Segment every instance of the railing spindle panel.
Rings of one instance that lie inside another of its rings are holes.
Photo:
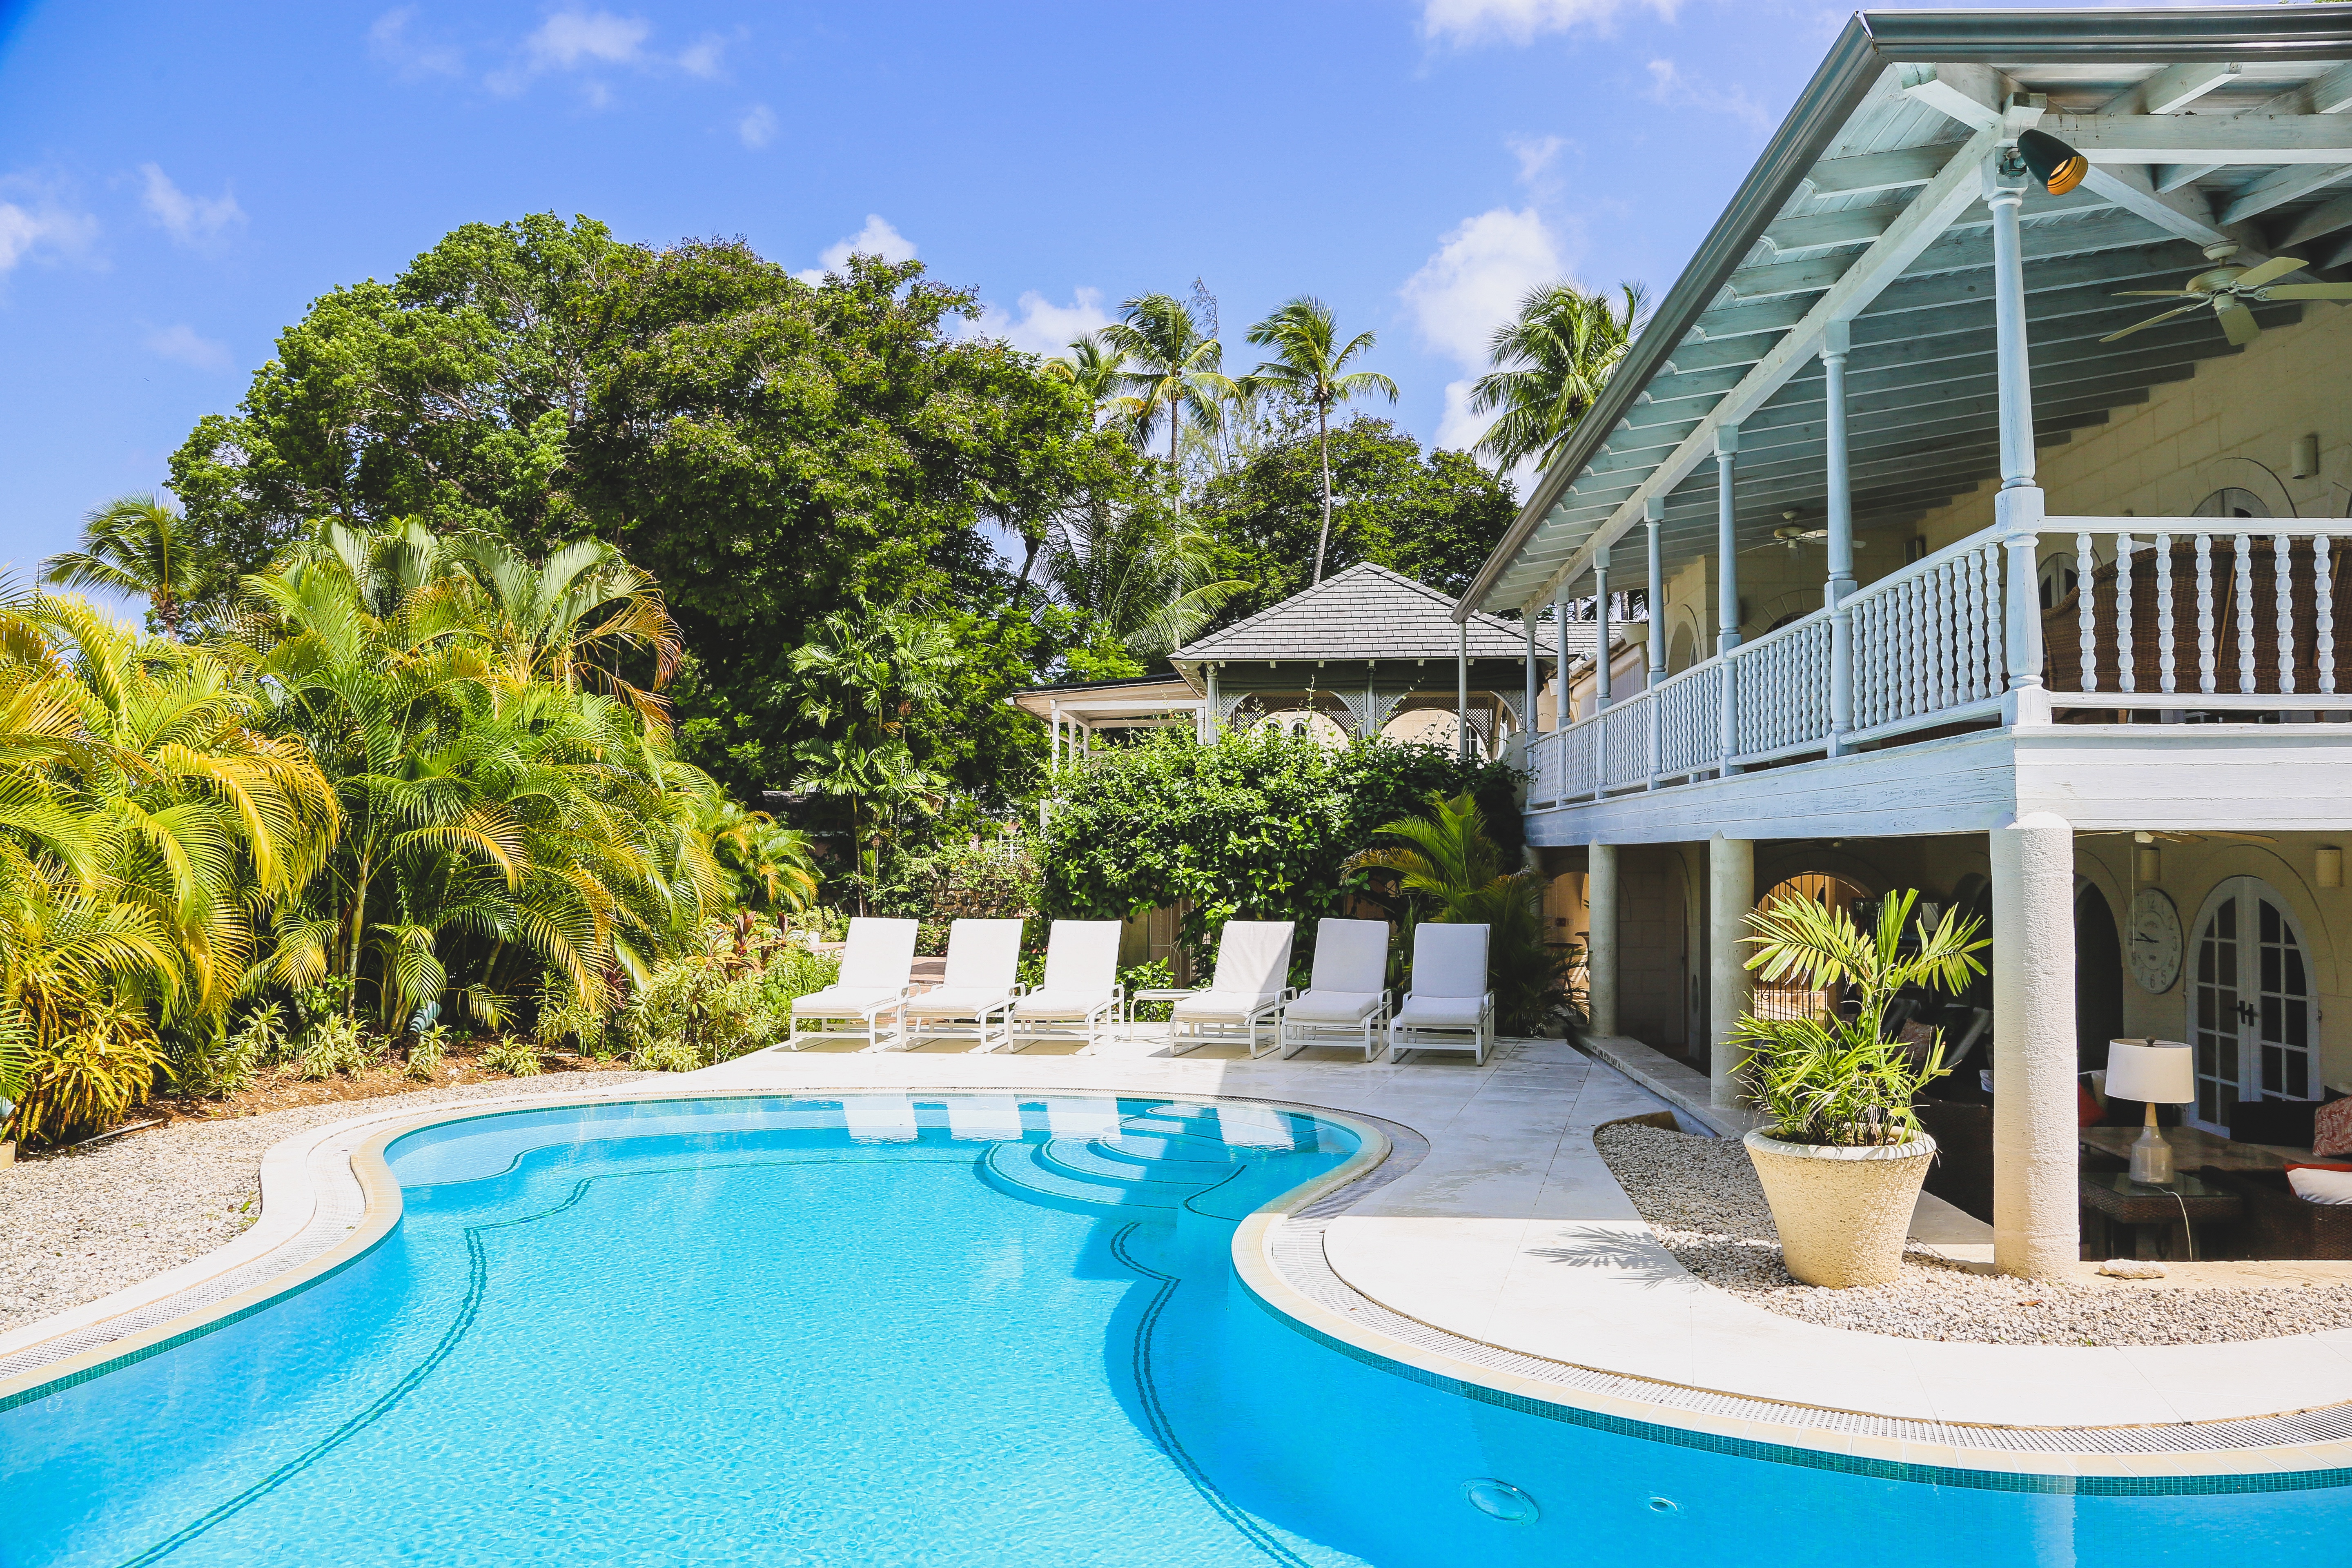
[[[2273,536],[2276,632],[2278,647],[2278,690],[2289,694],[2296,689],[2294,668],[2292,573],[2293,559],[2291,539],[2284,531]]]
[[[2211,568],[2211,536],[2200,532],[2195,542],[2197,574],[2196,597],[2199,637],[2200,690],[2210,694],[2216,689],[2216,652]]]
[[[2168,532],[2157,535],[2157,582],[2160,690],[2168,694],[2177,691],[2176,625],[2172,573],[2173,536]]]
[[[2333,630],[2330,541],[2324,534],[2314,538],[2315,657],[2319,691],[2333,694],[2336,689],[2335,643]]]
[[[2255,631],[2253,620],[2252,537],[2242,532],[2235,537],[2235,590],[2238,654],[2239,689],[2242,693],[2250,693],[2255,690]]]
[[[2075,534],[2078,645],[2080,659],[2080,689],[2087,693],[2097,690],[2095,603],[2095,562],[2092,537],[2086,531]]]
[[[2134,591],[2132,554],[2136,545],[2133,535],[2126,533],[2118,536],[2116,546],[2116,640],[2119,690],[2131,693],[2137,689],[2137,656],[2134,637]]]

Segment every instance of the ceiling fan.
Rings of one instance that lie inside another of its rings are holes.
[[[2240,247],[2223,242],[2205,247],[2206,258],[2218,265],[2189,279],[2183,289],[2122,291],[2115,297],[2184,298],[2189,301],[2100,339],[2106,343],[2186,313],[2209,307],[2214,311],[2230,343],[2242,347],[2259,336],[2261,330],[2245,300],[2352,300],[2352,284],[2307,283],[2279,286],[2274,281],[2309,265],[2304,260],[2289,257],[2275,258],[2250,269],[2229,265]]]
[[[1748,547],[1742,553],[1780,546],[1793,552],[1801,543],[1827,537],[1827,527],[1808,528],[1799,520],[1800,514],[1793,510],[1782,512],[1783,525],[1774,529],[1770,539],[1762,543]],[[1853,548],[1860,550],[1867,547],[1868,541],[1858,538],[1853,541]]]

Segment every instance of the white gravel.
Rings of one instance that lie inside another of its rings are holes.
[[[258,1216],[258,1168],[265,1150],[286,1136],[333,1121],[445,1103],[509,1096],[598,1089],[659,1074],[603,1070],[593,1075],[557,1073],[520,1079],[499,1079],[362,1100],[341,1100],[255,1115],[212,1121],[186,1121],[124,1136],[79,1152],[20,1158],[13,1170],[0,1171],[0,1332],[8,1331],[117,1290],[201,1256],[235,1237]]]
[[[1919,1339],[2000,1343],[2112,1346],[2228,1342],[2352,1328],[2352,1287],[2186,1288],[2157,1282],[2047,1282],[1975,1272],[1916,1250],[1906,1253],[1901,1277],[1889,1285],[1837,1289],[1800,1285],[1786,1272],[1768,1205],[1742,1143],[1638,1125],[1603,1129],[1595,1138],[1603,1159],[1668,1251],[1691,1273],[1762,1309],[1825,1326]]]

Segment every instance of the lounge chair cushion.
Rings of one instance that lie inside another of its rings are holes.
[[[1404,1028],[1445,1028],[1469,1030],[1480,1027],[1485,1008],[1484,997],[1423,996],[1416,994],[1409,998],[1394,1017],[1395,1026]]]
[[[1092,991],[1041,989],[1028,994],[1014,1002],[1013,1016],[1026,1020],[1077,1020],[1086,1018],[1097,1010],[1110,1006],[1114,999],[1108,991]]]
[[[1223,992],[1212,989],[1193,992],[1173,1003],[1171,1017],[1174,1022],[1241,1022],[1276,1003],[1281,994],[1278,991],[1261,994],[1240,992]]]
[[[1310,990],[1293,1000],[1284,1011],[1287,1022],[1356,1026],[1380,1010],[1381,994]]]
[[[978,985],[942,985],[910,999],[906,1007],[908,1016],[931,1019],[976,1017],[983,1009],[1000,1007],[1007,999],[1009,987],[993,989]]]
[[[1327,919],[1319,921],[1309,992],[1347,994],[1377,993],[1385,985],[1391,931],[1387,921]]]
[[[888,1005],[897,994],[893,988],[878,986],[849,986],[836,985],[793,999],[791,1011],[794,1016],[857,1016],[877,1006]]]

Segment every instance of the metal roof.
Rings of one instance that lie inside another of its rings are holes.
[[[1308,662],[1456,658],[1461,633],[1455,619],[1456,600],[1380,564],[1361,562],[1298,594],[1175,651],[1171,659],[1179,667],[1242,661]],[[1470,656],[1477,659],[1522,659],[1526,637],[1519,622],[1475,612],[1468,617]]]
[[[2047,446],[2233,350],[2204,312],[2105,345],[2097,340],[2160,309],[2159,302],[2114,298],[2121,288],[2172,288],[2210,265],[2203,246],[2235,242],[2239,265],[2289,253],[2311,262],[2303,282],[2352,263],[2352,15],[2328,5],[2168,10],[1870,12],[1853,16],[1732,201],[1465,595],[1460,614],[1535,605],[1584,579],[1595,550],[1641,527],[1646,502],[1661,501],[1666,569],[1716,552],[1716,432],[1737,427],[1739,548],[1766,543],[1790,510],[1816,526],[1824,502],[1822,341],[1834,322],[1849,322],[1848,402],[1855,529],[1907,522],[1997,475],[1990,222],[1976,172],[1990,148],[2032,122],[2085,151],[2094,168],[2082,187],[2058,198],[2032,193],[2023,206],[2023,244],[2037,435]],[[2302,307],[2282,302],[2255,307],[2265,328],[2295,321]]]

